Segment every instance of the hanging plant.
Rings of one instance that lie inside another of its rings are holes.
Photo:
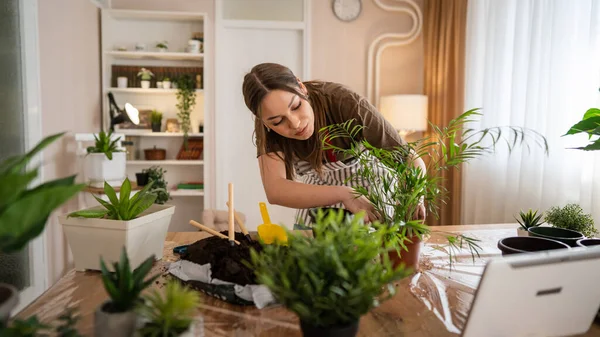
[[[195,81],[188,75],[184,75],[177,80],[178,90],[176,95],[178,102],[176,106],[179,111],[178,114],[181,124],[181,128],[184,134],[184,147],[187,151],[188,139],[188,133],[190,129],[190,115],[196,103]]]

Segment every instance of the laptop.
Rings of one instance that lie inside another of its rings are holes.
[[[600,308],[600,247],[582,248],[565,249],[526,254],[519,254],[492,259],[486,265],[483,275],[476,292],[462,335],[464,337],[508,337],[566,336],[582,334],[588,331]]]

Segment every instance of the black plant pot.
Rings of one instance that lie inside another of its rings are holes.
[[[528,230],[531,235],[538,237],[560,241],[572,247],[576,247],[578,240],[584,239],[583,234],[579,232],[567,229],[552,227],[540,227],[530,227]]]
[[[154,132],[161,132],[161,123],[153,123],[151,125],[153,133]]]
[[[516,254],[521,253],[535,252],[548,250],[561,249],[569,249],[570,247],[566,244],[562,242],[545,238],[529,236],[531,237],[510,237],[499,240],[498,244],[498,248],[502,251],[502,255]]]
[[[136,173],[136,181],[138,186],[145,186],[148,182],[149,177],[148,173]]]
[[[596,238],[588,238],[586,239],[582,239],[577,241],[577,245],[581,247],[585,247],[600,246],[600,239]]]
[[[357,334],[359,326],[359,322],[358,320],[350,324],[341,326],[325,327],[317,327],[310,324],[301,320],[300,324],[302,332],[304,337],[353,337]]]

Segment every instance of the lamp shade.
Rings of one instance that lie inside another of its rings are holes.
[[[426,95],[391,95],[389,96],[382,96],[380,99],[380,110],[385,119],[397,130],[410,131],[426,131],[428,126],[427,119],[428,100]]]

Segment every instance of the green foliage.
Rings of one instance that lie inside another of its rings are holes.
[[[162,41],[164,42],[159,42],[156,44],[156,48],[159,48],[168,49],[168,45],[166,41]]]
[[[110,301],[108,307],[102,308],[109,312],[114,313],[131,311],[140,301],[140,295],[143,290],[152,284],[161,274],[158,274],[144,281],[147,275],[151,270],[155,259],[154,255],[150,256],[132,272],[125,247],[123,247],[119,263],[114,261],[113,266],[114,272],[110,272],[102,258],[100,262],[101,267],[102,279],[105,289],[110,297]]]
[[[80,318],[77,313],[77,310],[74,308],[68,308],[64,313],[60,315],[58,319],[60,323],[56,328],[56,336],[61,337],[81,337],[81,336],[76,329],[76,325]]]
[[[578,204],[568,204],[562,208],[558,207],[553,207],[545,213],[545,221],[555,227],[573,230],[581,233],[587,237],[592,237],[598,233],[594,226],[594,220],[591,214],[584,214],[583,210]]]
[[[542,219],[543,214],[536,214],[538,213],[537,209],[535,212],[530,209],[527,213],[520,211],[519,215],[520,219],[515,218],[522,228],[526,231],[531,227],[535,227],[539,226],[544,222],[540,220]]]
[[[24,320],[18,319],[13,320],[8,327],[4,327],[0,326],[0,336],[5,337],[46,337],[50,336],[63,337],[81,337],[75,327],[80,318],[77,314],[77,308],[69,307],[58,318],[58,325],[54,327],[50,325],[41,323],[36,315],[32,316]]]
[[[160,124],[162,120],[163,114],[160,112],[156,110],[152,110],[151,113],[151,123],[154,124]]]
[[[262,252],[251,251],[251,263],[256,273],[259,283],[266,285],[272,292],[278,301],[297,314],[302,320],[321,327],[346,324],[356,321],[364,314],[381,302],[391,297],[396,292],[392,282],[408,276],[409,272],[402,267],[394,269],[387,253],[390,248],[386,243],[385,236],[397,231],[398,227],[373,224],[375,231],[369,234],[369,227],[364,225],[361,216],[345,217],[343,211],[337,212],[329,211],[326,216],[320,209],[314,226],[315,238],[309,238],[297,233],[288,232],[288,246],[274,245],[263,245]],[[384,296],[385,288],[388,292]]]
[[[366,197],[371,203],[383,223],[388,224],[404,224],[397,234],[396,243],[403,247],[402,242],[414,235],[419,236],[429,233],[429,227],[413,219],[420,204],[425,203],[429,214],[438,217],[440,205],[447,202],[448,191],[443,184],[442,173],[452,168],[459,168],[460,164],[494,151],[499,142],[503,141],[511,152],[517,145],[529,148],[528,136],[532,136],[536,144],[548,151],[546,138],[534,131],[518,127],[498,127],[488,128],[478,131],[465,127],[481,115],[476,108],[466,112],[451,121],[448,126],[443,128],[430,124],[433,131],[432,136],[391,149],[381,149],[374,146],[361,136],[364,126],[357,124],[355,120],[350,120],[344,123],[327,126],[321,130],[324,149],[331,149],[348,157],[358,158],[360,164],[358,173],[349,179],[368,183],[371,188],[355,187],[356,195]],[[477,240],[463,236],[446,233],[451,250],[466,244],[472,252],[478,253]],[[329,142],[337,138],[348,138],[352,145],[347,149],[334,146]],[[427,174],[413,164],[420,157],[427,163]],[[382,169],[387,174],[379,174]]]
[[[177,80],[178,90],[176,94],[178,102],[176,106],[179,111],[178,114],[181,124],[181,128],[184,134],[184,146],[187,151],[188,133],[191,127],[190,122],[190,115],[196,103],[195,81],[190,75],[184,75]]]
[[[151,71],[145,68],[141,68],[137,75],[141,80],[145,80],[149,81],[154,75]]]
[[[112,130],[108,134],[103,131],[98,134],[98,136],[94,135],[95,141],[95,146],[91,146],[87,148],[87,153],[104,153],[109,160],[112,160],[113,156],[112,154],[116,152],[124,152],[117,148],[117,143],[121,137],[117,138],[118,139],[111,140],[112,136]]]
[[[195,291],[185,288],[176,281],[171,280],[167,285],[163,297],[160,291],[155,289],[147,296],[145,296],[146,303],[138,308],[142,317],[149,321],[139,331],[141,336],[146,337],[175,337],[186,331],[193,321],[195,312],[200,302],[199,294]]]
[[[600,136],[600,109],[596,108],[590,108],[584,115],[581,121],[572,126],[564,136],[569,135],[581,133],[587,133],[590,140],[594,136]],[[591,142],[585,147],[579,147],[575,149],[578,149],[588,151],[600,150],[600,138],[598,138],[589,141]]]
[[[99,209],[83,210],[70,213],[67,217],[101,218],[105,218],[113,220],[120,220],[127,221],[135,218],[152,205],[158,196],[150,192],[150,188],[154,185],[150,182],[140,191],[130,198],[131,190],[131,183],[127,177],[121,187],[119,199],[113,187],[106,182],[104,185],[104,193],[109,197],[109,202],[95,196],[94,197],[105,209]]]
[[[144,173],[148,173],[148,179],[149,183],[152,183],[152,187],[149,192],[157,195],[155,202],[157,204],[164,204],[170,199],[170,195],[167,189],[168,184],[165,180],[164,175],[167,171],[162,168],[158,166],[151,166],[150,168],[141,170]]]
[[[75,184],[75,175],[60,179],[49,181],[32,188],[30,186],[38,176],[39,168],[28,169],[27,166],[33,157],[49,145],[61,137],[65,133],[61,133],[46,137],[32,149],[23,155],[19,155],[8,158],[0,163],[0,253],[8,253],[21,250],[31,240],[38,236],[43,230],[48,218],[53,211],[84,188],[84,184]]]

